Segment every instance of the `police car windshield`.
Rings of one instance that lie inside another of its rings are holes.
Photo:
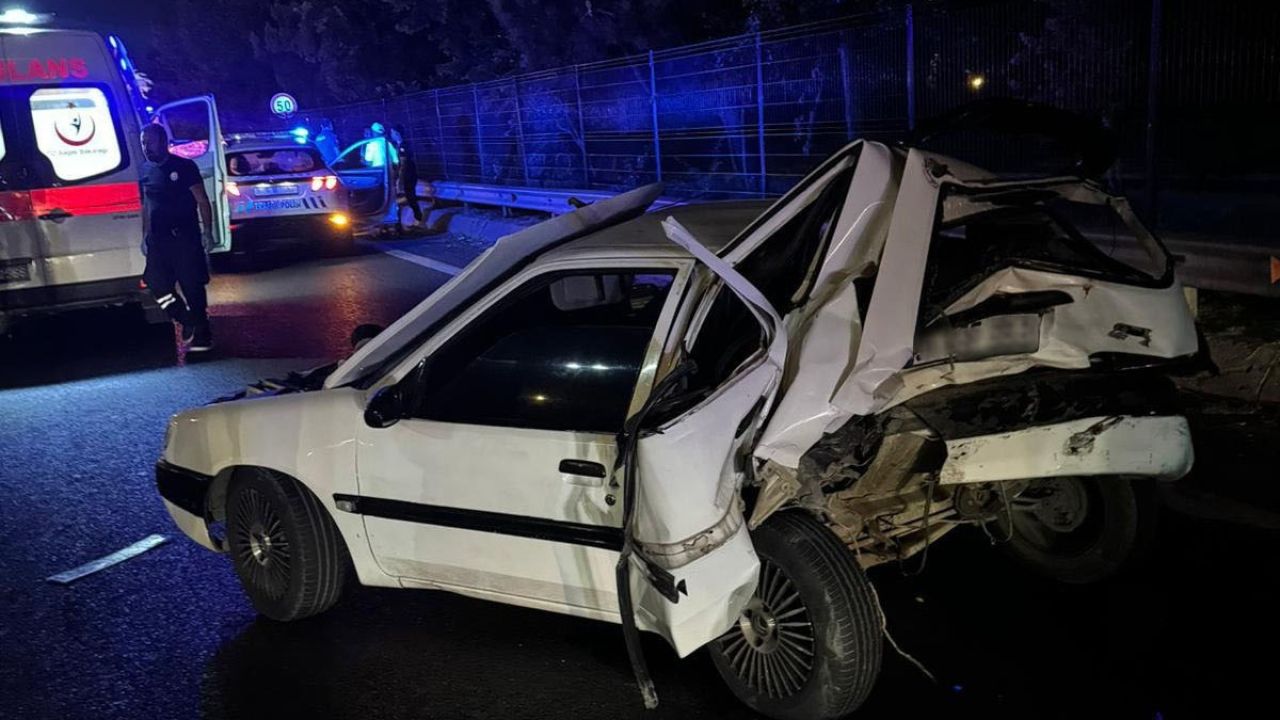
[[[325,169],[325,164],[318,151],[312,148],[300,147],[265,149],[227,153],[227,169],[231,177],[309,173]]]

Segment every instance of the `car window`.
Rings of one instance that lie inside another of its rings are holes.
[[[28,98],[37,149],[50,161],[56,178],[63,181],[78,181],[110,172],[124,165],[124,157],[117,128],[105,93],[97,87],[36,88]]]
[[[848,168],[835,177],[809,205],[799,212],[734,266],[749,281],[760,290],[779,314],[784,315],[804,302],[817,266],[825,255],[840,211],[843,207],[854,172],[854,168]]]
[[[306,173],[326,169],[318,151],[308,148],[286,148],[227,153],[227,173],[232,176],[247,176]]]
[[[653,411],[648,419],[655,427],[692,409],[732,378],[749,360],[765,347],[767,340],[766,333],[760,322],[738,295],[722,284],[712,291],[715,295],[685,356],[694,363],[692,372],[683,380],[679,389],[672,399]]]
[[[417,416],[426,419],[470,424],[613,433],[621,430],[645,355],[675,274],[670,271],[561,273],[534,280],[499,303],[428,358]]]
[[[944,192],[941,219],[931,245],[921,300],[920,324],[928,324],[949,305],[988,276],[1006,267],[1023,267],[1088,276],[1124,283],[1149,285],[1160,281],[1168,259],[1166,254],[1148,252],[1139,240],[1137,230],[1107,203],[1075,201],[1050,190],[1023,190],[977,195]]]

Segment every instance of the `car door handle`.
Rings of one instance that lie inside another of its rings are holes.
[[[74,214],[61,208],[55,208],[49,212],[36,216],[41,220],[60,222],[68,218],[73,217]]]
[[[601,485],[607,473],[604,465],[597,462],[574,459],[563,459],[559,464],[559,470],[562,474],[593,479],[585,482],[567,478],[565,482],[595,486]]]

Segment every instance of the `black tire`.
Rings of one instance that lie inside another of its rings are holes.
[[[714,665],[732,692],[751,709],[778,720],[821,720],[842,717],[856,710],[870,693],[880,669],[882,644],[880,612],[870,584],[851,552],[822,523],[802,512],[784,512],[771,517],[751,535],[761,562],[761,580],[751,603],[736,626],[707,647]],[[780,622],[799,622],[791,631],[780,631]]]
[[[346,583],[349,556],[339,532],[328,512],[314,495],[293,479],[258,469],[238,473],[231,483],[227,504],[227,540],[231,559],[242,586],[257,611],[267,617],[282,622],[305,618],[325,611],[337,602]]]
[[[1081,477],[1040,481],[1015,501],[1012,512],[1013,530],[1010,534],[1008,515],[1002,511],[992,532],[1011,539],[1001,546],[1016,563],[1040,575],[1068,584],[1087,584],[1105,580],[1140,562],[1153,545],[1159,515],[1152,483],[1113,477]],[[1044,505],[1052,495],[1030,503],[1046,486],[1053,493],[1066,491],[1074,498],[1063,502],[1058,512]]]

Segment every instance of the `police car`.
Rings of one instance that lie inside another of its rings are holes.
[[[231,208],[232,250],[250,255],[267,240],[286,238],[303,239],[327,254],[339,254],[350,250],[353,240],[347,188],[303,130],[283,133],[241,133],[228,135],[226,195]]]

